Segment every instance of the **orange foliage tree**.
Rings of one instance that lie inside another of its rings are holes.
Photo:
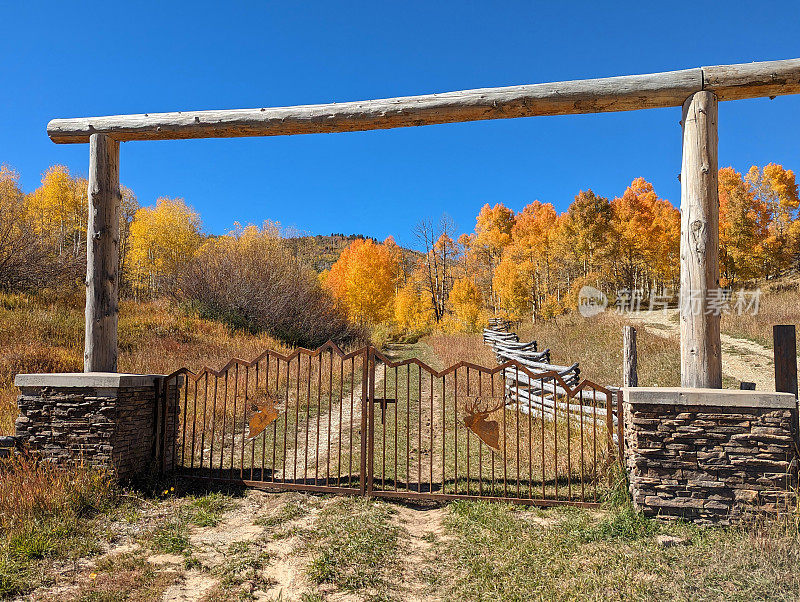
[[[376,324],[386,322],[392,317],[394,310],[393,302],[400,270],[397,254],[390,244],[380,244],[368,239],[356,239],[343,251],[338,259],[333,265],[324,280],[326,286],[345,309],[352,319],[360,323]]]

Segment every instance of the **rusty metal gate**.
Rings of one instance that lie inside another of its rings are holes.
[[[556,372],[534,373],[514,361],[490,368],[462,362],[439,371],[416,358],[394,361],[371,346],[347,353],[331,342],[314,351],[299,349],[288,355],[269,350],[250,362],[234,358],[220,371],[204,368],[196,373],[184,368],[166,377],[161,384],[156,452],[162,467],[185,477],[224,482],[236,482],[255,487],[426,499],[493,499],[545,505],[560,504],[590,505],[600,502],[609,484],[610,466],[619,458],[620,424],[617,419],[620,398],[610,390],[585,380],[571,389]]]

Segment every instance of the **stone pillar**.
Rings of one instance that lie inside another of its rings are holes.
[[[111,470],[118,478],[132,478],[162,467],[154,463],[157,456],[156,442],[164,412],[163,377],[158,375],[141,375],[110,373],[64,373],[60,374],[19,374],[14,383],[21,391],[18,402],[20,414],[16,422],[16,437],[19,444],[49,460],[61,463],[76,463]],[[173,378],[171,390],[166,391],[166,424],[164,430],[168,443],[174,435],[177,397]],[[172,444],[165,444],[163,466],[171,466]]]
[[[797,478],[797,463],[793,424],[797,402],[792,394],[751,391],[672,388],[625,388],[623,392],[625,459],[634,505],[647,515],[668,518],[683,518],[701,524],[729,524],[762,512],[775,513],[792,508]]]

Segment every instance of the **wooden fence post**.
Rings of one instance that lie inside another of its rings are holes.
[[[773,331],[775,378],[775,387],[777,392],[788,392],[798,396],[798,384],[796,338],[796,330],[794,325],[773,325]]]
[[[638,366],[636,329],[632,326],[625,326],[623,329],[623,387],[638,387]]]
[[[719,290],[719,229],[717,99],[713,92],[699,91],[690,96],[683,105],[683,152],[681,178],[681,199],[680,278],[681,294],[680,317],[681,352],[681,383],[683,387],[722,388],[720,317],[709,302]]]
[[[119,181],[119,143],[104,134],[91,134],[90,139],[90,155],[88,189],[87,262],[86,287],[84,372],[117,372],[118,314],[119,216],[121,199]]]

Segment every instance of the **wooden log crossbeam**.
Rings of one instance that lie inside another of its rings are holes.
[[[713,92],[720,101],[800,93],[800,58],[756,63],[700,67],[670,72],[456,91],[444,93],[350,102],[270,108],[169,112],[51,120],[47,128],[51,141],[58,143],[86,143],[92,134],[103,133],[118,141],[290,135],[373,130],[483,120],[555,115],[610,112],[681,106],[690,95],[700,91]]]
[[[537,341],[533,340],[528,342],[514,341],[499,341],[494,344],[496,346],[501,346],[506,349],[511,350],[521,351],[528,352],[537,352]]]

